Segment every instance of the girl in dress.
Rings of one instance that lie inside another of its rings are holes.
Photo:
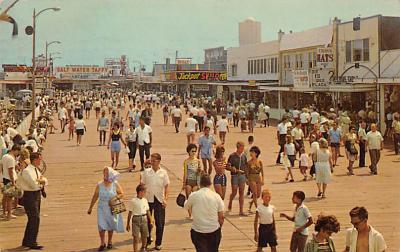
[[[286,139],[286,143],[284,146],[284,156],[285,154],[290,162],[290,166],[286,167],[288,168],[288,172],[286,177],[285,180],[288,181],[290,174],[291,180],[290,178],[290,182],[294,182],[293,176],[292,173],[292,169],[294,166],[294,162],[296,158],[295,155],[295,145],[293,144],[293,140],[291,136],[287,136]]]
[[[193,192],[198,190],[199,186],[200,176],[202,172],[200,159],[196,158],[197,148],[198,147],[194,144],[189,144],[186,149],[189,156],[184,162],[183,165],[184,170],[182,191],[183,190],[185,190],[186,195],[186,199],[188,199],[189,195]],[[191,212],[189,210],[189,217],[191,216]]]

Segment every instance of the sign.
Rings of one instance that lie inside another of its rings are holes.
[[[332,69],[334,68],[334,64],[333,59],[334,59],[333,54],[333,48],[317,48],[316,65],[317,68],[325,68]]]
[[[292,70],[293,76],[293,83],[294,87],[305,88],[309,87],[309,77],[308,70]]]
[[[192,62],[192,58],[176,58],[176,64],[180,65],[183,64],[191,64]]]
[[[207,85],[192,85],[192,91],[209,91],[209,86]]]
[[[256,81],[254,80],[249,80],[248,82],[249,86],[255,86],[256,85]]]
[[[219,72],[191,71],[184,71],[180,72],[175,72],[176,78],[179,81],[188,80],[193,81],[191,80],[204,81],[226,81],[227,79],[227,73],[225,72]]]
[[[108,69],[109,68],[104,67],[86,66],[68,66],[66,67],[56,67],[56,72],[59,73],[107,73]]]
[[[311,72],[311,85],[315,87],[325,87],[329,85],[330,82],[331,84],[334,78],[334,70],[324,69],[312,69]]]

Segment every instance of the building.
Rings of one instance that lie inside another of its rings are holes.
[[[220,71],[226,71],[227,69],[227,49],[226,51],[224,47],[218,47],[214,48],[209,48],[204,50],[205,57],[204,58],[204,65],[208,66],[207,67],[207,70]]]

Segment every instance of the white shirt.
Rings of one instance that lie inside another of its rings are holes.
[[[369,246],[368,252],[381,252],[387,249],[387,246],[385,241],[382,235],[371,226],[368,227],[370,227],[369,238]],[[347,229],[346,236],[346,247],[350,247],[349,252],[356,252],[357,247],[357,243],[358,231],[354,227],[352,228]]]
[[[287,134],[287,127],[285,123],[281,122],[282,123],[279,123],[277,127],[278,129],[279,134]]]
[[[162,203],[164,201],[165,187],[166,186],[170,183],[169,177],[166,170],[162,168],[161,168],[156,171],[153,170],[153,168],[148,168],[150,169],[145,169],[142,173],[141,179],[141,183],[145,184],[147,188],[146,193],[146,197],[148,201],[148,202],[153,203],[155,197],[158,201]]]
[[[82,120],[79,119],[75,121],[75,128],[76,130],[80,130],[85,128],[85,124],[84,120],[80,119]]]
[[[147,199],[145,198],[139,199],[141,198],[133,198],[130,202],[129,206],[129,211],[135,216],[145,215],[149,209],[149,205]]]
[[[196,122],[198,121],[193,118],[190,117],[186,119],[186,125],[187,133],[194,133],[195,131],[196,126],[198,123]]]
[[[22,172],[21,176],[18,180],[18,186],[19,186],[25,191],[36,191],[41,190],[42,187],[36,180],[41,177],[41,174],[39,170],[35,168],[36,167],[31,164],[29,164]],[[45,177],[45,185],[49,184],[48,183],[47,179]]]
[[[198,109],[196,107],[192,107],[194,108],[190,109],[190,112],[193,113],[193,116],[197,116],[198,114]]]
[[[11,180],[9,174],[9,168],[12,168],[12,172],[13,174],[14,180],[17,180],[17,174],[15,168],[15,159],[12,155],[8,154],[5,154],[2,158],[2,166],[3,166],[2,170],[3,174],[3,178],[10,180]]]
[[[4,137],[0,135],[0,151],[4,149],[7,149],[6,143]]]
[[[192,209],[192,218],[193,216],[192,229],[195,231],[201,233],[211,233],[219,229],[220,225],[218,221],[218,213],[224,211],[224,203],[219,194],[218,194],[206,187],[204,187],[197,191],[191,193],[188,199],[185,203],[185,209]]]
[[[300,111],[298,110],[293,110],[292,112],[293,118],[298,118],[300,113]]]
[[[10,139],[12,139],[17,135],[20,133],[15,129],[11,127],[8,127],[7,130],[7,132],[10,137]]]
[[[143,129],[140,125],[136,128],[136,130],[138,143],[143,146],[145,143],[149,144],[150,142],[150,133],[152,133],[152,131],[151,127],[145,124]]]
[[[66,116],[67,112],[66,108],[63,107],[59,109],[58,114],[59,119],[66,119]]]
[[[306,122],[307,124],[310,117],[310,114],[306,112],[304,112],[300,114],[300,119],[301,123],[305,124]]]
[[[310,153],[313,154],[317,152],[318,149],[319,151],[319,145],[318,141],[314,141],[311,145],[310,149]]]
[[[311,124],[315,124],[318,123],[318,122],[320,115],[318,112],[314,111],[311,113]]]
[[[32,139],[28,140],[27,140],[25,144],[25,146],[30,146],[31,148],[32,146],[33,152],[38,152],[38,150],[39,148],[37,143],[36,140]]]
[[[383,137],[381,135],[379,131],[373,132],[371,131],[367,133],[368,149],[373,149],[380,150],[381,148],[381,142],[383,141]]]
[[[260,224],[272,224],[274,220],[273,217],[275,209],[276,210],[275,206],[271,205],[266,206],[263,204],[259,204],[256,210],[259,214],[259,218]]]
[[[294,140],[302,140],[304,138],[304,134],[301,128],[299,128],[295,127],[291,132],[292,136],[293,136]]]
[[[361,140],[365,140],[366,142],[367,138],[367,137],[365,129],[364,129],[361,127],[360,126],[358,133],[358,135]]]
[[[217,127],[218,127],[220,132],[227,132],[228,126],[228,121],[225,119],[220,119],[222,120],[218,120],[217,123]]]
[[[285,144],[286,155],[295,155],[295,145],[292,143],[288,144]]]
[[[174,118],[175,117],[182,117],[182,113],[180,109],[178,108],[174,108],[171,112]]]

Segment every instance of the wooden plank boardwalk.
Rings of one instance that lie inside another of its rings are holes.
[[[261,158],[265,166],[265,184],[272,192],[272,203],[277,209],[276,217],[277,221],[278,247],[279,251],[289,251],[289,245],[292,228],[292,223],[279,218],[279,212],[291,212],[293,208],[291,201],[292,191],[303,190],[306,194],[306,204],[315,218],[319,213],[335,214],[341,223],[341,231],[333,237],[339,252],[344,248],[345,236],[345,229],[351,226],[348,211],[355,206],[365,206],[369,211],[369,223],[383,234],[390,251],[400,252],[400,159],[389,150],[384,150],[380,164],[378,176],[370,176],[367,169],[355,169],[356,176],[350,177],[346,176],[346,158],[340,158],[339,165],[335,170],[332,183],[328,185],[327,198],[322,200],[316,198],[316,186],[314,181],[302,182],[298,169],[294,169],[295,183],[283,183],[284,173],[283,167],[274,166],[278,148],[275,127],[254,129],[255,144],[261,148]],[[96,251],[99,243],[95,210],[91,216],[86,214],[96,183],[102,179],[102,168],[110,163],[109,153],[106,147],[99,147],[96,129],[96,119],[87,120],[88,130],[80,147],[76,147],[74,141],[67,141],[67,133],[51,135],[45,147],[45,159],[48,165],[46,176],[49,180],[48,197],[42,201],[41,221],[39,243],[45,246],[45,251]],[[157,110],[152,123],[154,138],[152,151],[162,154],[162,164],[168,169],[171,181],[171,190],[167,210],[166,224],[163,243],[163,251],[195,251],[191,242],[189,233],[190,225],[186,212],[175,204],[175,199],[181,188],[182,163],[186,156],[186,137],[183,129],[177,135],[171,125],[163,126],[161,110]],[[255,251],[255,244],[252,240],[254,213],[247,217],[238,217],[238,202],[236,198],[231,214],[227,212],[220,251]],[[21,251],[20,246],[27,218],[22,215],[16,219],[8,222],[0,221],[0,251]],[[120,183],[125,191],[127,200],[133,197],[139,180],[139,174],[122,171]],[[233,152],[237,140],[247,141],[248,133],[240,133],[236,127],[227,135],[226,154]],[[131,251],[131,235],[127,233],[114,235],[114,251]],[[121,168],[127,165],[127,155],[121,152]],[[227,191],[228,197],[230,192],[230,180]],[[249,199],[246,199],[245,207],[247,208]]]

